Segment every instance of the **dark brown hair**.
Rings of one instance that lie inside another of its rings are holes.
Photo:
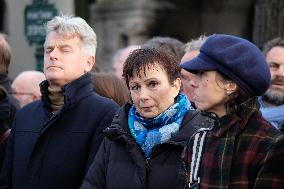
[[[111,99],[113,100],[120,106],[124,105],[126,102],[130,102],[130,99],[128,89],[123,81],[114,75],[106,73],[92,73],[92,81],[94,90],[100,95]]]
[[[239,116],[241,118],[245,120],[247,120],[254,112],[258,111],[259,107],[259,103],[258,102],[257,97],[253,97],[249,96],[244,90],[242,90],[238,85],[236,91],[230,94],[229,97],[229,98],[225,104],[225,106],[227,113],[231,114],[235,114]],[[217,72],[221,78],[220,82],[235,82],[228,77],[222,73],[221,72]]]
[[[123,78],[124,78],[128,88],[129,88],[129,81],[135,76],[141,76],[141,74],[145,74],[147,69],[151,67],[156,65],[160,65],[165,71],[167,73],[168,79],[171,84],[173,84],[176,79],[181,77],[180,76],[180,72],[181,70],[179,66],[179,62],[177,58],[176,57],[166,53],[166,52],[157,49],[149,48],[144,48],[140,49],[137,49],[132,52],[128,57],[125,62],[123,68]]]

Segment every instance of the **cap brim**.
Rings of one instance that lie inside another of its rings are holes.
[[[203,60],[200,56],[200,53],[198,56],[189,61],[183,63],[179,66],[189,72],[196,74],[196,73],[206,71],[212,70],[216,70],[216,68],[213,64],[209,64],[207,61]]]

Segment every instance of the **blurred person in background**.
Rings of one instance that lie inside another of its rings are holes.
[[[192,134],[196,131],[195,126],[201,124],[204,119],[200,119],[194,126],[190,124],[193,118],[193,109],[185,94],[181,92],[181,85],[179,61],[176,57],[164,51],[152,48],[153,49],[138,49],[132,52],[125,62],[123,70],[123,76],[130,93],[133,102],[124,106],[119,110],[112,123],[105,131],[106,135],[94,160],[85,178],[81,189],[115,189],[119,188],[128,189],[139,188],[158,189],[172,189],[177,187],[179,168],[183,166],[181,156],[183,150]]]
[[[184,54],[184,43],[177,39],[171,37],[167,37],[155,36],[146,41],[142,46],[144,48],[155,48],[166,52],[177,57],[180,61]]]
[[[274,126],[284,132],[284,38],[281,37],[277,37],[265,43],[263,47],[263,52],[265,56],[270,69],[271,77],[271,85],[263,96],[259,99],[261,106],[261,111],[264,117]]]
[[[8,76],[8,71],[11,60],[11,49],[9,43],[7,42],[6,35],[0,33],[0,171],[2,166],[5,154],[7,140],[10,134],[10,129],[16,113],[19,108],[20,108],[19,103],[12,95],[11,84],[10,80]]]
[[[2,86],[6,91],[8,95],[9,103],[11,104],[10,109],[11,107],[10,112],[8,120],[8,124],[11,125],[15,115],[17,111],[20,107],[19,103],[16,98],[12,95],[11,82],[8,76],[8,71],[11,60],[11,48],[6,38],[6,35],[4,34],[0,33],[0,86]]]
[[[113,74],[119,78],[122,79],[123,65],[125,61],[129,55],[132,51],[139,48],[141,46],[135,45],[130,45],[126,47],[118,50],[119,51],[116,51],[112,59],[113,59],[112,66],[112,74]]]
[[[107,98],[97,95],[93,90],[91,76],[90,72],[95,62],[95,56],[97,44],[96,35],[93,29],[82,18],[62,15],[55,17],[46,23],[46,37],[44,45],[44,73],[47,79],[40,84],[42,96],[41,100],[35,101],[25,106],[18,111],[15,119],[7,145],[5,158],[0,177],[0,188],[27,189],[37,188],[38,189],[68,189],[79,188],[104,136],[102,131],[109,126],[118,107],[115,102]]]
[[[25,106],[25,105],[30,103],[41,98],[41,94],[39,84],[46,79],[44,73],[37,71],[24,71],[19,74],[14,80],[11,86],[12,88],[13,94],[17,99],[19,102],[21,107]]]
[[[95,92],[102,96],[109,98],[113,100],[120,106],[124,105],[125,103],[130,102],[129,95],[129,91],[126,85],[123,80],[120,79],[116,76],[112,74],[108,73],[92,73],[92,81]]]
[[[207,37],[203,35],[199,37],[199,38],[191,40],[191,41],[185,44],[185,53],[182,58],[181,60],[181,64],[192,59],[197,56],[202,45],[203,45],[207,38]],[[195,75],[183,69],[181,69],[181,77],[183,86],[183,91],[187,96],[190,101],[193,102],[193,106],[194,105],[193,98],[193,92],[194,88],[191,86],[190,82],[191,80],[194,76]]]
[[[9,137],[10,133],[10,129],[9,120],[11,108],[10,107],[11,105],[9,101],[8,94],[5,88],[1,86],[0,87],[0,170],[1,170],[5,154],[7,139]]]

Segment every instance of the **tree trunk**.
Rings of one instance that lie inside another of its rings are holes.
[[[283,36],[284,32],[284,1],[282,0],[256,0],[255,3],[255,13],[254,17],[253,36],[253,40],[260,48],[267,41],[279,36]]]

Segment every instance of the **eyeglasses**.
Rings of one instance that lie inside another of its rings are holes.
[[[16,95],[28,95],[32,96],[35,94],[31,93],[21,92],[16,92],[14,91],[9,94]]]

